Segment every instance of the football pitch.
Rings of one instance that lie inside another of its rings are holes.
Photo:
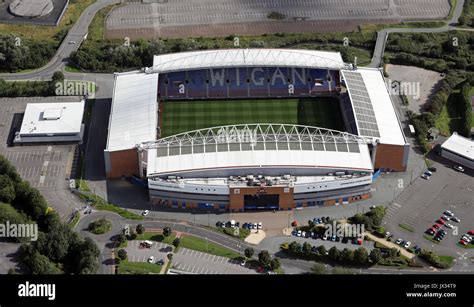
[[[337,98],[323,97],[319,98],[285,99],[245,100],[183,101],[172,101],[162,102],[162,110],[161,137],[164,137],[184,132],[205,128],[237,124],[273,123],[282,124],[295,124],[320,127],[343,131],[344,127],[341,112]]]

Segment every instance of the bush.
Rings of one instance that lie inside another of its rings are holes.
[[[180,239],[179,238],[175,238],[172,243],[174,247],[178,248],[176,247],[178,247],[180,243]]]
[[[106,220],[105,218],[101,218],[101,219],[94,221],[89,224],[88,229],[89,231],[95,234],[103,234],[107,232],[112,229],[112,225],[110,221]]]
[[[252,248],[246,248],[244,252],[245,256],[246,257],[251,259],[254,254],[254,249]],[[283,249],[282,245],[285,244],[286,244],[286,249],[288,249],[288,244],[286,243],[284,243],[279,247]]]
[[[120,249],[117,254],[119,258],[119,259],[124,260],[126,260],[128,255],[127,256],[127,251],[124,249]]]
[[[143,224],[139,224],[136,226],[136,230],[137,234],[143,234],[145,231],[145,226]]]

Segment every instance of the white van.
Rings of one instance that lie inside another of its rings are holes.
[[[234,228],[235,228],[235,223],[236,225],[235,220],[231,220],[230,224],[231,222],[231,227]]]

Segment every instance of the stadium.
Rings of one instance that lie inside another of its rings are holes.
[[[344,62],[340,53],[309,50],[271,49],[230,49],[187,52],[155,56],[152,67],[133,72],[116,73],[106,148],[104,152],[107,178],[131,177],[147,182],[150,203],[163,206],[184,209],[200,209],[236,212],[259,210],[290,210],[294,208],[321,206],[347,203],[369,198],[372,182],[379,170],[406,171],[409,147],[380,69],[360,68]]]

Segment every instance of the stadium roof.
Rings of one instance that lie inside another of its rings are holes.
[[[448,150],[457,154],[467,159],[474,160],[474,141],[467,138],[460,136],[455,132],[440,146],[444,149]]]
[[[393,105],[382,73],[380,70],[372,68],[359,68],[355,71],[351,71],[343,70],[341,71],[348,90],[356,120],[358,134],[362,136],[377,139],[383,144],[404,145],[407,143],[395,109]]]
[[[222,50],[214,50],[174,53],[155,56],[152,69],[147,70],[147,72],[157,72],[161,73],[174,71],[200,69],[207,68],[268,66],[289,67],[324,68],[331,69],[349,69],[352,65],[344,63],[339,52],[332,52],[309,50],[275,49],[224,49]]]
[[[84,109],[84,100],[77,102],[65,102],[43,103],[28,103],[24,115],[20,131],[20,136],[55,135],[76,134],[80,134]]]
[[[149,141],[156,139],[157,115],[157,92],[158,74],[148,74],[137,72],[128,72],[130,73],[115,74],[115,82],[112,101],[112,107],[110,116],[107,146],[106,151],[116,151],[134,148],[137,143]]]
[[[365,139],[351,134],[342,132],[315,127],[277,124],[251,124],[247,125],[237,125],[208,128],[180,134],[168,137],[152,142],[141,144],[142,148],[149,150],[147,172],[149,176],[179,173],[196,170],[200,171],[217,169],[274,167],[316,168],[352,169],[366,171],[372,171],[372,164]]]

